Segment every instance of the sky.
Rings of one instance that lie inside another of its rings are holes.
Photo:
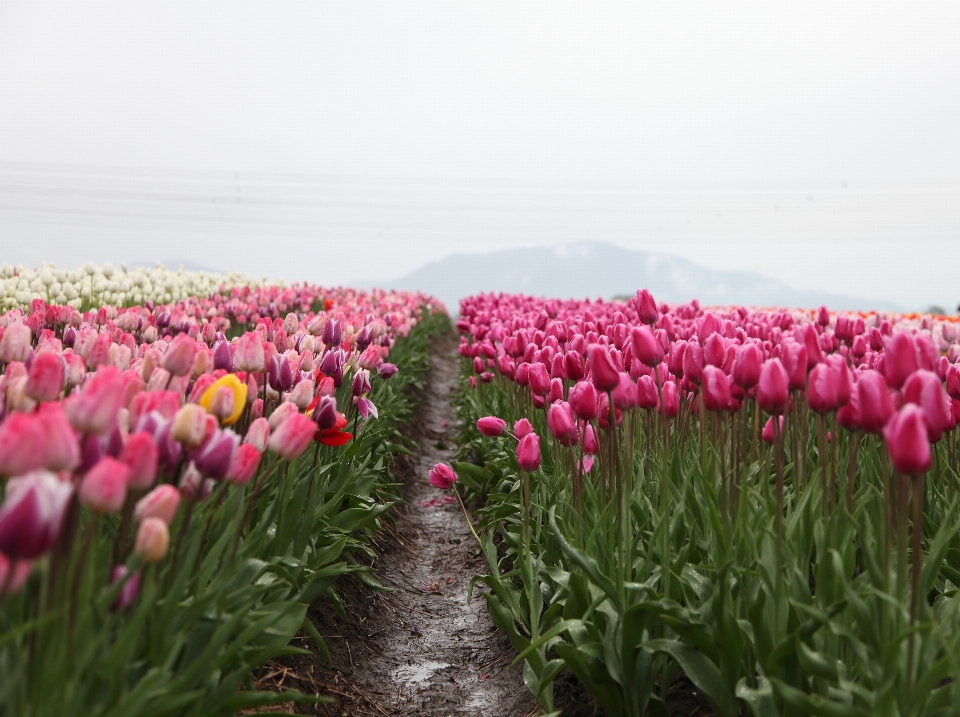
[[[960,291],[960,3],[811,2],[643,3],[458,3],[77,2],[0,2],[0,263],[186,261],[221,269],[333,284],[394,278],[448,254],[593,240],[675,254],[714,268],[758,271],[800,288],[887,299],[909,307],[958,306]]]

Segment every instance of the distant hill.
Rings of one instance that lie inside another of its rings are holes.
[[[440,298],[453,313],[457,313],[460,299],[479,292],[521,292],[533,295],[562,298],[612,298],[618,295],[634,295],[637,288],[648,288],[658,301],[685,302],[697,297],[702,305],[724,304],[765,306],[816,307],[824,304],[833,309],[902,311],[902,307],[884,301],[824,292],[795,289],[778,280],[754,272],[712,270],[675,256],[623,248],[603,242],[583,242],[552,247],[519,248],[482,254],[455,254],[428,264],[396,280],[358,283],[362,287],[379,286],[401,290],[422,290]]]

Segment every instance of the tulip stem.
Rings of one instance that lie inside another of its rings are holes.
[[[452,487],[456,495],[461,507],[469,529],[474,538],[477,542],[478,546],[482,549],[482,544],[479,537],[474,528],[465,507],[465,505],[455,485],[452,486]]]

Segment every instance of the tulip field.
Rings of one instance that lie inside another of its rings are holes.
[[[667,715],[667,692],[681,671],[719,715],[952,715],[960,713],[960,512],[958,508],[960,389],[958,325],[946,317],[794,311],[659,304],[643,289],[629,302],[543,300],[521,295],[478,295],[462,301],[458,326],[463,367],[461,462],[435,470],[430,479],[441,490],[457,483],[481,502],[476,528],[489,570],[476,578],[495,624],[507,633],[523,664],[523,679],[547,713],[554,710],[553,681],[566,667],[609,716]]]
[[[658,304],[643,288],[630,301],[576,301],[485,293],[462,300],[456,326],[459,337],[458,442],[441,459],[422,480],[456,497],[418,502],[422,511],[452,510],[476,543],[442,540],[471,574],[470,599],[483,600],[541,714],[559,714],[565,706],[553,688],[571,674],[603,715],[625,717],[669,715],[675,685],[688,684],[718,715],[931,717],[960,714],[960,324],[942,316]],[[451,337],[450,320],[437,301],[426,294],[282,284],[236,275],[105,267],[31,270],[0,266],[0,646],[0,716],[150,717],[255,714],[280,704],[316,711],[326,694],[258,689],[257,672],[266,662],[309,655],[331,664],[327,642],[307,613],[320,604],[347,617],[337,580],[348,575],[369,589],[386,592],[374,568],[380,537],[405,499],[394,459],[416,445],[406,432],[440,346]],[[438,580],[412,594],[443,598]],[[452,342],[446,382],[456,386]],[[407,641],[421,632],[400,622]]]
[[[227,715],[273,703],[324,700],[323,696],[254,690],[250,673],[269,658],[310,652],[290,640],[301,628],[322,655],[326,644],[306,616],[307,607],[322,596],[337,605],[336,579],[348,573],[377,588],[369,569],[370,540],[398,496],[388,468],[392,453],[408,450],[397,429],[412,416],[408,387],[423,381],[431,337],[448,324],[429,297],[419,294],[260,284],[239,277],[193,276],[170,272],[59,271],[47,268],[25,277],[4,266],[7,293],[0,328],[0,480],[0,706],[1,715]]]

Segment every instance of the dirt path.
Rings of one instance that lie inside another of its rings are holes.
[[[431,370],[417,428],[419,448],[402,490],[408,505],[397,511],[400,542],[383,547],[381,557],[375,562],[376,576],[385,586],[399,588],[396,593],[373,595],[364,589],[348,594],[352,620],[345,624],[327,613],[319,620],[321,632],[334,631],[327,640],[342,671],[323,680],[342,697],[332,714],[425,715],[488,715],[515,717],[536,712],[536,703],[522,682],[520,667],[509,667],[516,654],[503,634],[492,625],[482,596],[467,605],[466,598],[470,578],[487,567],[482,557],[472,557],[477,549],[458,503],[429,484],[427,474],[435,463],[452,461],[455,451],[456,419],[451,400],[457,373],[456,345],[445,345],[431,357]]]

